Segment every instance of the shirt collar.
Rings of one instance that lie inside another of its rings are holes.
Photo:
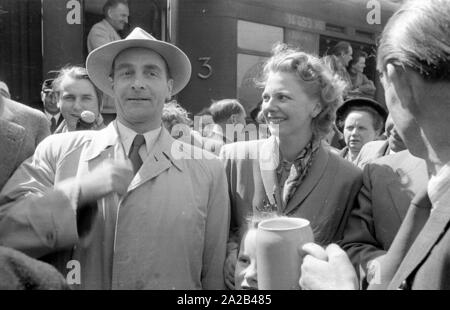
[[[430,177],[427,188],[428,195],[432,204],[432,206],[436,206],[439,201],[443,200],[443,197],[449,193],[450,183],[450,162],[442,167],[437,173],[437,174]]]
[[[48,113],[45,109],[44,111],[45,115],[46,115],[48,120],[51,121],[52,117],[54,117],[56,121],[57,123],[59,119],[59,118],[61,114],[62,113],[52,114]]]
[[[122,124],[120,121],[116,121],[119,134],[121,141],[126,152],[128,155],[133,141],[135,137],[138,133]],[[146,150],[147,156],[151,150],[161,131],[161,127],[147,132],[142,134],[144,136],[146,144]]]

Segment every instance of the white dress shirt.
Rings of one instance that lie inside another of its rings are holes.
[[[116,120],[117,127],[120,138],[125,151],[127,156],[130,152],[131,146],[135,137],[138,133],[122,124],[121,122]],[[139,150],[139,154],[143,162],[145,161],[149,154],[161,131],[161,127],[147,132],[142,134],[144,137],[146,142],[145,147],[141,146]]]
[[[450,198],[446,196],[450,195],[450,191],[448,190],[450,187],[450,163],[447,163],[434,175],[430,177],[428,184],[427,191],[431,202],[433,207],[437,206],[440,201],[449,201]]]

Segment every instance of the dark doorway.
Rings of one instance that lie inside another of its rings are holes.
[[[122,38],[126,37],[133,28],[140,27],[151,34],[158,39],[162,39],[162,30],[161,28],[163,16],[166,10],[166,1],[160,0],[128,0],[130,13],[129,20],[129,26],[123,31],[120,34]],[[85,1],[84,24],[84,48],[85,58],[87,55],[87,50],[86,41],[90,30],[94,24],[101,21],[104,17],[102,12],[102,8],[106,0],[91,0]]]
[[[20,102],[35,108],[41,108],[40,94],[42,78],[42,67],[41,14],[41,0],[1,0],[0,5],[2,12],[0,16],[0,80],[3,80],[9,87],[12,99]]]

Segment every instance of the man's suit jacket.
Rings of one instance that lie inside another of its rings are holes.
[[[26,159],[32,155],[36,147],[50,132],[47,120],[43,113],[15,101],[0,96],[0,172],[0,190],[17,167]]]
[[[55,133],[56,130],[64,120],[64,118],[60,112],[59,116],[58,121],[57,119],[55,130],[53,132],[51,131],[51,134]],[[46,116],[47,116],[48,123],[50,130],[51,130],[51,119],[52,117],[47,114]]]
[[[349,256],[355,268],[359,271],[361,266],[367,272],[367,263],[373,259],[386,253],[390,246],[405,216],[411,201],[418,192],[426,189],[428,178],[425,161],[415,157],[406,150],[401,152],[380,158],[366,165],[363,172],[363,185],[359,194],[357,203],[352,211],[345,230],[342,246]]]
[[[368,289],[411,289],[420,290],[424,289],[437,290],[450,289],[450,210],[449,206],[450,194],[450,188],[447,188],[443,199],[431,209],[431,203],[425,191],[417,194],[413,201],[394,241],[386,255],[382,257],[378,279],[370,285]]]
[[[95,24],[91,29],[88,35],[87,42],[87,46],[89,54],[93,50],[105,44],[121,39],[120,35],[117,32],[105,18],[103,20]]]
[[[61,274],[56,271],[53,267],[43,262],[31,258],[20,252],[13,249],[0,246],[0,290],[54,290],[69,289],[69,287]]]
[[[246,217],[261,209],[265,201],[277,202],[281,213],[289,216],[306,218],[310,221],[315,237],[315,242],[325,245],[342,239],[343,230],[357,194],[361,186],[362,178],[360,169],[334,154],[323,146],[319,147],[308,174],[285,207],[280,206],[281,198],[280,187],[278,183],[276,174],[277,162],[276,156],[278,152],[274,137],[268,139],[240,142],[226,145],[222,147],[221,156],[225,166],[228,179],[228,186],[231,203],[231,222],[230,233],[232,242],[239,243],[238,230],[244,225]]]
[[[116,194],[111,194],[97,201],[96,207],[77,208],[79,184],[88,173],[109,159],[125,160],[126,156],[113,121],[107,128],[97,131],[78,131],[51,135],[39,145],[33,157],[20,166],[0,194],[0,243],[20,250],[34,257],[44,257],[65,275],[70,271],[68,263],[78,261],[81,267],[81,283],[74,288],[101,289],[213,289],[224,288],[223,271],[229,224],[229,200],[226,188],[226,177],[220,161],[212,154],[175,140],[163,128],[151,152],[130,184],[127,193],[121,197]]]
[[[377,140],[375,141],[371,141],[367,143],[361,148],[360,152],[355,160],[354,164],[362,169],[369,163],[374,160],[381,157],[388,155],[390,151],[389,144],[388,140]]]

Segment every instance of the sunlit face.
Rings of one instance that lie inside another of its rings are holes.
[[[351,46],[349,46],[349,48],[347,52],[341,54],[340,58],[344,66],[347,67],[349,63],[352,59],[352,57],[353,51]]]
[[[41,101],[42,99],[44,110],[53,115],[59,113],[60,110],[58,106],[58,100],[57,96],[54,91],[48,90],[46,90],[41,92]]]
[[[256,259],[256,237],[257,229],[250,229],[245,235],[241,242],[241,244],[235,269],[235,288],[238,290],[257,290],[258,288],[257,278]]]
[[[348,114],[345,120],[344,129],[344,138],[347,145],[352,153],[356,155],[358,154],[362,147],[366,143],[374,140],[378,137],[378,133],[374,130],[374,122],[372,116],[368,112],[362,111],[353,111]]]
[[[390,114],[389,114],[387,118],[385,126],[385,130],[390,149],[395,152],[398,152],[403,150],[407,148],[406,147],[396,128],[394,123]]]
[[[82,112],[86,110],[93,112],[97,118],[99,111],[99,104],[96,92],[94,86],[89,80],[83,79],[75,79],[70,77],[66,77],[62,81],[60,85],[58,105],[60,109],[61,113],[65,120],[69,131],[75,131],[77,122],[80,117]]]
[[[262,96],[263,100],[262,105],[262,112],[272,134],[279,135],[280,139],[287,137],[309,137],[312,133],[311,124],[312,120],[320,111],[320,104],[318,100],[314,100],[305,92],[303,87],[295,76],[291,73],[279,72],[273,72],[269,74]]]
[[[113,79],[113,89],[115,94],[117,115],[118,120],[129,127],[133,129],[136,125],[141,124],[154,129],[160,126],[163,108],[166,100],[170,99],[173,82],[168,76],[165,62],[160,55],[151,50],[143,48],[130,48],[119,54],[115,59]]]
[[[395,128],[401,139],[411,153],[412,154],[419,157],[423,156],[423,143],[420,138],[421,136],[421,131],[414,117],[408,107],[408,102],[402,103],[395,88],[394,83],[390,82],[384,73],[381,77],[381,81],[385,92],[385,101],[391,117],[395,125]]]
[[[366,61],[365,57],[359,57],[358,61],[352,66],[355,71],[358,72],[363,73],[365,66],[366,66],[365,61]]]
[[[128,22],[129,10],[128,6],[125,5],[121,3],[120,2],[117,6],[109,9],[108,14],[111,23],[114,29],[119,30],[123,30]]]

